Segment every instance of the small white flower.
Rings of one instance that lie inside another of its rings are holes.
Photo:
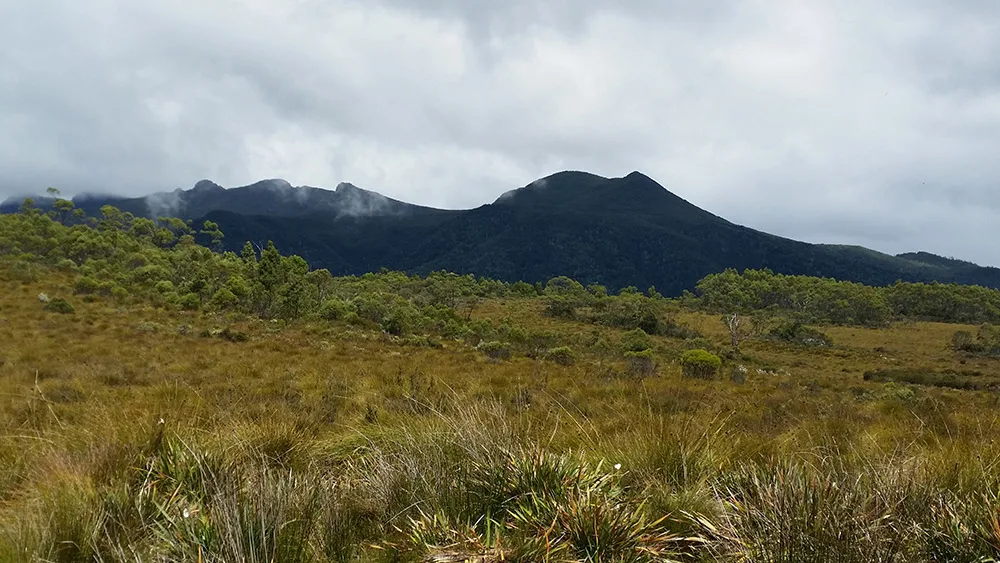
[[[621,469],[622,465],[621,463],[618,463],[614,465],[614,468],[616,471]]]
[[[183,516],[185,519],[190,517],[190,513],[188,509],[186,507],[183,511]]]
[[[162,417],[158,419],[158,424],[161,425],[165,424],[165,422],[163,418]]]

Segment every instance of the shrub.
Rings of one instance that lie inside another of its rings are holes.
[[[900,368],[896,369],[883,369],[864,372],[863,380],[884,383],[905,383],[926,386],[966,390],[983,390],[1000,388],[1000,381],[991,377],[983,377],[980,372],[958,372],[950,370],[940,371],[915,368]]]
[[[653,353],[649,348],[641,351],[630,351],[625,354],[626,360],[626,374],[631,377],[636,377],[640,378],[649,377],[655,374],[657,367]]]
[[[76,311],[73,306],[63,298],[55,298],[48,301],[44,307],[45,310],[52,312],[63,314],[72,314]]]
[[[574,364],[576,358],[572,348],[568,346],[562,346],[554,348],[548,350],[545,356],[548,360],[552,361],[560,365],[568,366]]]
[[[210,305],[215,309],[220,310],[225,310],[233,308],[239,304],[239,300],[233,292],[227,288],[223,287],[216,291],[210,301]]]
[[[201,304],[199,296],[195,293],[187,293],[178,299],[178,305],[185,310],[195,310],[199,309]]]
[[[769,334],[771,338],[784,341],[807,346],[811,346],[824,347],[832,345],[832,340],[825,334],[817,330],[805,326],[799,322],[787,322],[771,330]]]
[[[980,328],[974,338],[970,332],[963,330],[956,331],[952,337],[951,347],[956,351],[965,352],[971,354],[982,354],[994,356],[1000,355],[1000,330],[989,324],[984,324]]]
[[[731,381],[738,384],[742,384],[746,382],[748,373],[748,369],[743,365],[734,365],[731,374]]]
[[[551,279],[546,283],[544,292],[546,295],[561,296],[579,296],[588,294],[585,289],[579,282],[564,276],[560,276]]]
[[[684,377],[704,379],[712,379],[716,377],[721,367],[721,359],[717,356],[703,349],[696,349],[684,352],[681,357],[682,373]]]
[[[555,347],[559,340],[559,336],[554,333],[542,330],[532,330],[525,333],[523,343],[526,348],[535,353]]]
[[[603,306],[601,311],[596,317],[595,322],[607,326],[612,326],[628,330],[638,329],[650,334],[657,334],[662,333],[663,323],[660,319],[660,309],[658,303],[639,294],[608,298],[602,301]]]
[[[536,297],[538,294],[534,286],[522,281],[518,281],[510,286],[510,291],[512,294],[524,297]]]
[[[698,331],[684,324],[679,323],[674,319],[670,318],[660,323],[658,333],[663,336],[682,339],[686,340],[702,338],[702,334]]]
[[[352,312],[352,307],[349,303],[340,299],[332,298],[324,301],[320,306],[318,314],[320,318],[330,321],[334,321],[344,319],[348,314]]]
[[[495,361],[500,361],[509,360],[511,357],[511,351],[509,346],[507,343],[495,341],[480,343],[476,348],[488,358]]]
[[[403,335],[411,331],[411,322],[407,315],[403,312],[397,310],[389,313],[379,324],[381,330],[389,334],[399,336]]]
[[[370,294],[363,294],[354,299],[353,305],[361,318],[375,323],[382,330],[390,334],[399,335],[411,332],[422,324],[424,318],[419,309],[402,296],[390,293],[375,292]]]
[[[97,287],[96,293],[103,296],[111,296],[115,287],[118,285],[112,280],[104,280],[99,283]]]
[[[957,351],[962,351],[974,353],[978,353],[984,351],[984,348],[975,341],[971,333],[963,330],[959,330],[954,333],[952,339],[952,348]]]
[[[227,327],[221,331],[218,335],[221,338],[236,343],[246,342],[249,341],[249,335],[243,332],[231,329]]]
[[[123,287],[116,285],[111,289],[111,296],[114,300],[118,302],[122,302],[126,300],[129,296],[129,292]]]
[[[6,274],[11,280],[15,280],[24,283],[29,283],[38,281],[41,273],[41,269],[39,265],[34,263],[22,260],[15,260],[7,265],[6,270]]]
[[[158,293],[163,294],[167,294],[173,292],[175,288],[174,284],[168,280],[161,280],[155,284],[154,288]]]
[[[652,348],[652,341],[649,335],[641,327],[627,332],[622,336],[621,343],[622,347],[625,352],[639,352]]]
[[[96,293],[100,287],[100,283],[95,279],[89,276],[82,276],[76,280],[74,287],[76,294],[87,295]]]
[[[72,260],[67,258],[63,258],[56,264],[56,268],[62,271],[68,272],[73,271],[77,269],[77,264]]]
[[[545,312],[547,316],[572,320],[576,319],[577,313],[577,308],[579,304],[575,299],[560,295],[547,297],[545,300],[546,305]]]

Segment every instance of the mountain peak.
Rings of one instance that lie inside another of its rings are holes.
[[[210,192],[223,190],[226,189],[214,182],[210,180],[204,179],[197,182],[192,189],[192,191],[197,192]]]
[[[280,178],[274,178],[272,179],[264,179],[247,186],[247,188],[256,189],[279,190],[277,191],[291,189],[293,186],[288,181]]]
[[[342,193],[359,192],[366,191],[348,182],[340,182],[336,187],[334,191],[338,193]]]
[[[641,172],[637,171],[633,171],[623,178],[627,180],[651,182],[659,185],[657,182],[647,175]]]
[[[516,205],[534,208],[544,207],[552,209],[594,212],[599,210],[668,217],[674,220],[699,220],[698,216],[711,215],[670,192],[650,177],[636,170],[621,178],[608,178],[580,171],[563,171],[537,180],[522,188],[510,191],[500,196],[494,203],[508,205]]]

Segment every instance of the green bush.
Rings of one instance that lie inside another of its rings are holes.
[[[509,360],[512,354],[508,343],[496,341],[480,343],[476,348],[488,358],[495,361],[502,361]]]
[[[641,327],[622,334],[621,345],[625,352],[640,352],[651,348],[653,344],[649,335]]]
[[[628,330],[642,330],[648,334],[660,334],[663,323],[660,318],[660,307],[659,303],[640,294],[627,295],[607,298],[601,301],[601,310],[595,317],[594,321],[599,324],[616,327]]]
[[[168,280],[161,280],[155,284],[154,288],[156,292],[162,294],[166,294],[174,292],[175,288],[174,284]]]
[[[684,324],[679,323],[674,319],[668,319],[661,322],[657,333],[663,336],[688,340],[702,338],[702,334],[698,331]]]
[[[74,287],[76,294],[87,295],[96,293],[100,286],[100,282],[89,276],[82,276],[76,280]]]
[[[393,311],[383,318],[379,325],[380,329],[386,333],[397,336],[400,336],[411,332],[412,318],[408,316],[404,311]]]
[[[67,258],[63,258],[55,265],[60,270],[67,272],[75,271],[77,269],[77,265],[74,261]]]
[[[951,345],[954,350],[971,354],[996,356],[1000,355],[1000,329],[990,324],[984,324],[979,329],[974,337],[970,332],[963,330],[956,331],[953,335]]]
[[[862,378],[866,381],[886,383],[906,383],[915,385],[966,390],[985,390],[1000,389],[1000,381],[992,377],[984,377],[982,373],[973,371],[957,372],[952,370],[936,371],[928,369],[912,368],[898,368],[896,369],[883,369],[865,372]]]
[[[626,374],[630,377],[642,378],[651,376],[655,374],[657,366],[652,350],[646,349],[641,351],[630,351],[625,353],[626,363]]]
[[[546,305],[545,310],[545,315],[555,318],[559,318],[575,320],[577,316],[577,308],[580,306],[578,301],[571,297],[559,295],[547,296],[545,300]]]
[[[559,296],[583,296],[587,295],[586,289],[578,282],[570,278],[564,276],[560,276],[551,279],[546,283],[544,292],[546,295]]]
[[[200,308],[201,302],[199,296],[195,293],[187,293],[178,299],[178,306],[185,310],[196,310]]]
[[[234,308],[239,304],[239,300],[235,294],[227,288],[223,287],[216,291],[210,301],[211,307],[217,310],[226,310]]]
[[[534,286],[522,281],[518,281],[510,286],[510,290],[511,294],[523,297],[536,297],[538,294]]]
[[[100,282],[97,287],[96,294],[103,296],[111,296],[114,289],[118,284],[112,279],[108,279]]]
[[[721,359],[717,356],[703,349],[695,349],[684,352],[681,357],[682,375],[686,377],[704,379],[712,379],[716,377],[721,367]]]
[[[236,343],[246,342],[249,341],[249,335],[243,332],[231,329],[227,327],[221,331],[218,335],[221,338]]]
[[[825,334],[815,329],[805,326],[799,322],[785,322],[771,330],[769,334],[771,338],[784,341],[807,346],[826,347],[832,345],[832,340]]]
[[[389,334],[398,335],[406,334],[423,326],[424,316],[416,306],[401,295],[379,292],[369,294],[363,294],[354,299],[353,304],[360,318],[370,321]]]
[[[973,336],[970,332],[963,330],[959,330],[954,333],[952,339],[952,348],[957,351],[961,351],[973,353],[980,353],[985,351],[985,349],[980,343],[976,342]]]
[[[341,299],[332,298],[323,301],[318,312],[319,317],[325,320],[332,321],[345,319],[348,314],[352,312],[352,308],[351,304]]]
[[[126,300],[129,296],[128,290],[120,286],[116,285],[111,288],[111,296],[114,300],[118,302],[122,302]]]
[[[562,346],[547,350],[545,357],[550,361],[552,361],[560,365],[568,366],[575,363],[576,357],[571,347],[567,346]]]
[[[48,301],[44,307],[45,310],[52,312],[63,314],[72,314],[76,311],[73,306],[63,298],[56,298]]]

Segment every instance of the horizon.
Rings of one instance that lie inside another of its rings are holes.
[[[125,195],[112,193],[86,192],[72,194],[60,193],[55,196],[73,200],[84,197],[98,199],[103,197],[129,199],[140,199],[156,195],[193,191],[201,182],[208,182],[228,191],[246,188],[265,182],[284,182],[291,189],[316,189],[335,193],[341,185],[346,185],[398,201],[405,204],[419,206],[448,211],[467,211],[494,204],[511,192],[528,187],[553,176],[568,173],[579,173],[596,175],[606,179],[620,179],[632,174],[641,174],[651,179],[667,192],[680,196],[651,176],[640,170],[633,170],[624,174],[609,176],[597,174],[583,170],[573,169],[554,172],[538,178],[520,186],[503,191],[493,198],[474,206],[458,208],[450,207],[436,207],[389,196],[377,190],[362,186],[350,181],[339,181],[335,187],[328,187],[309,184],[298,184],[281,177],[262,178],[246,184],[226,186],[210,178],[202,178],[193,182],[189,188],[177,188],[167,191],[155,191],[139,195]],[[902,255],[923,253],[946,259],[965,262],[984,268],[1000,269],[1000,264],[986,263],[960,256],[936,253],[923,248],[916,248],[893,252],[862,244],[824,240],[813,240],[797,239],[772,232],[762,230],[753,225],[739,223],[689,201],[688,202],[700,209],[716,215],[730,223],[789,239],[816,245],[852,247],[863,248],[889,256],[898,257]],[[46,199],[54,197],[42,190],[42,193],[7,196],[0,204],[5,205],[17,204],[25,198]]]

